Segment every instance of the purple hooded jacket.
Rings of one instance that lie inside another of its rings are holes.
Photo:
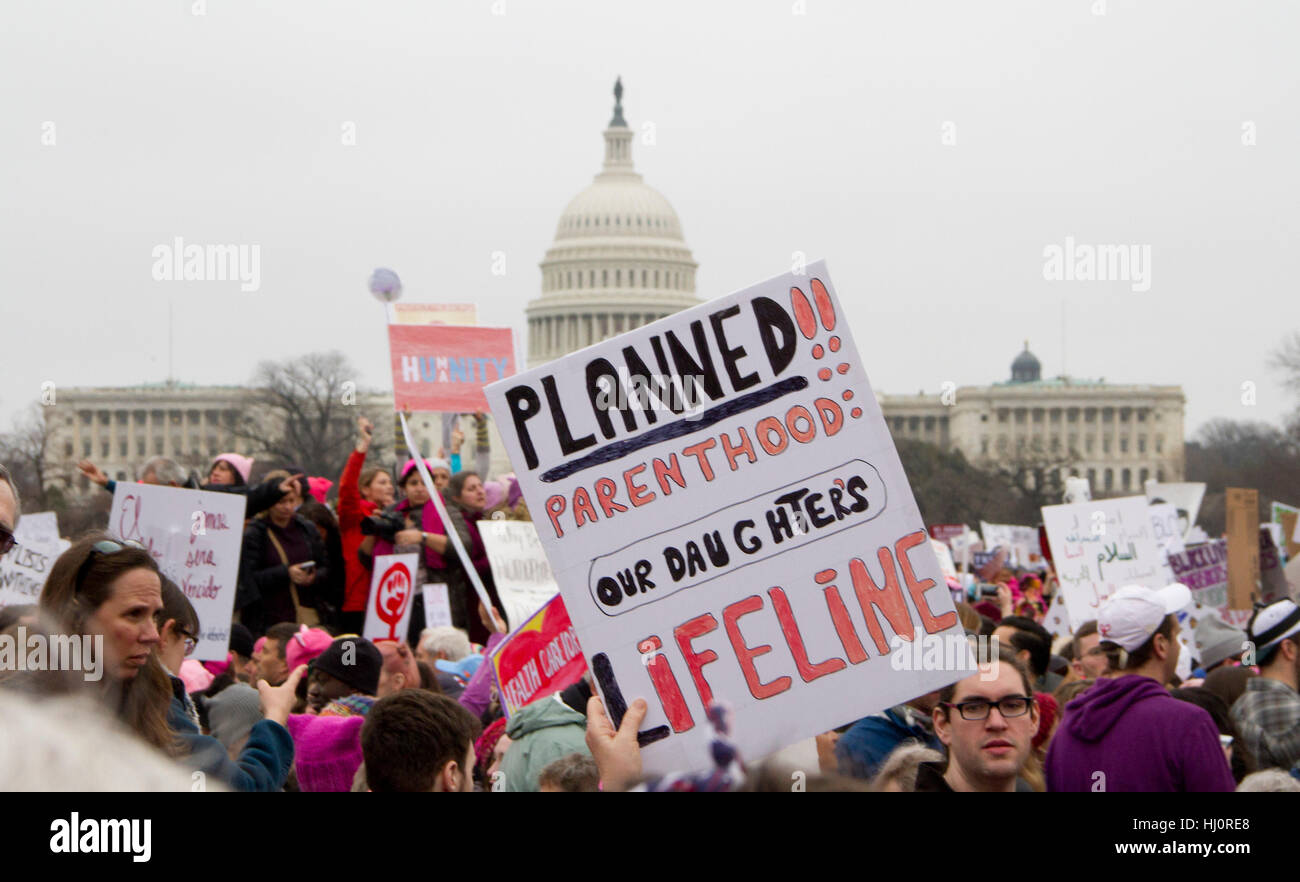
[[[1236,786],[1219,740],[1219,733],[1209,714],[1202,708],[1174,698],[1154,679],[1139,675],[1128,675],[1112,679],[1102,679],[1066,706],[1065,715],[1050,744],[1045,765],[1047,791],[1200,792],[1232,792]]]

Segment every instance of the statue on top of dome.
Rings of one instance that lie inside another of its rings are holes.
[[[627,127],[622,111],[621,100],[623,89],[620,76],[616,78],[616,83],[613,91],[616,99],[614,111],[614,115],[609,125],[611,127]]]

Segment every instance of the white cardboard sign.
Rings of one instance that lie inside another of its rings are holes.
[[[477,524],[492,571],[494,581],[510,630],[514,630],[526,622],[559,591],[534,523],[526,521],[482,520]]]
[[[426,627],[451,627],[453,623],[451,613],[447,583],[427,583],[422,586]]]
[[[1144,486],[1147,499],[1154,504],[1164,502],[1175,506],[1180,523],[1183,527],[1183,539],[1185,544],[1192,544],[1194,540],[1191,532],[1195,525],[1201,504],[1206,491],[1206,484],[1197,482],[1163,483],[1148,480]]]
[[[381,640],[406,640],[418,571],[419,552],[405,554],[381,555],[375,557],[368,603],[362,636],[372,641]]]
[[[48,572],[65,546],[59,538],[56,512],[41,512],[22,515],[14,532],[17,543],[0,561],[0,606],[37,604]]]
[[[199,618],[201,635],[193,657],[201,661],[225,661],[241,557],[246,500],[243,495],[118,481],[109,518],[109,532],[118,539],[138,541],[150,550],[162,571],[176,583],[194,607]]]
[[[683,312],[488,387],[486,392],[605,707],[616,724],[631,700],[643,696],[650,707],[640,733],[644,771],[652,775],[701,765],[712,733],[705,710],[715,700],[734,711],[733,736],[744,757],[759,758],[789,744],[941,687],[973,671],[973,658],[897,454],[823,262],[789,274]]]
[[[1060,585],[1069,614],[1071,632],[1090,619],[1094,619],[1101,604],[1122,586],[1130,583],[1158,589],[1166,584],[1163,566],[1165,557],[1155,539],[1146,497],[1136,496],[1043,507],[1042,514]]]

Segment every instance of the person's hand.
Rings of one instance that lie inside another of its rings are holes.
[[[288,567],[288,571],[289,577],[292,583],[300,586],[309,584],[314,578],[314,572],[310,572],[298,564],[293,564]]]
[[[298,473],[285,478],[280,484],[278,488],[282,494],[287,495],[300,490],[299,480],[304,477],[304,473]]]
[[[638,698],[629,707],[618,730],[613,728],[599,696],[593,695],[588,701],[586,743],[598,768],[604,791],[622,792],[639,783],[642,776],[642,762],[637,734],[647,712],[647,705],[644,699]]]
[[[309,668],[304,664],[297,667],[289,676],[282,685],[273,687],[266,680],[259,680],[257,684],[260,700],[260,705],[265,719],[274,721],[283,726],[287,724],[287,719],[296,702],[296,692],[298,684]]]
[[[418,529],[411,528],[397,532],[394,538],[394,545],[421,545],[424,541],[424,534]]]
[[[359,436],[355,448],[359,452],[366,453],[372,441],[373,429],[373,425],[370,420],[363,416],[359,416],[357,422]]]
[[[480,621],[489,632],[494,632],[503,634],[508,633],[506,621],[500,611],[494,608],[492,609],[490,618],[481,600],[478,602],[478,613]]]
[[[997,596],[999,608],[1003,616],[1007,616],[1012,615],[1013,609],[1012,595],[1010,589],[1007,585],[999,583],[997,591]]]
[[[92,482],[105,488],[109,480],[108,476],[91,461],[87,459],[78,462],[78,467],[82,474]]]
[[[452,447],[451,451],[454,456],[459,454],[464,441],[464,432],[457,426],[452,429],[451,436]]]

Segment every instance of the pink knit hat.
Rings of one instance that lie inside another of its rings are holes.
[[[360,731],[365,721],[365,716],[334,717],[305,714],[293,714],[288,717],[288,729],[294,741],[294,763],[300,790],[304,792],[348,792],[358,769],[364,760],[360,742]]]
[[[299,630],[287,643],[285,650],[285,655],[290,675],[300,665],[309,663],[322,653],[332,643],[333,639],[326,631],[316,628],[312,628],[302,625]]]
[[[327,494],[334,482],[324,477],[308,477],[309,493],[319,502],[325,504]]]
[[[177,675],[183,682],[187,693],[199,692],[209,687],[215,678],[213,674],[205,668],[203,664],[195,659],[190,658],[183,661]]]
[[[249,478],[254,459],[236,453],[231,452],[219,454],[214,457],[209,467],[209,474],[217,462],[224,461],[233,467],[245,484],[249,483]]]

